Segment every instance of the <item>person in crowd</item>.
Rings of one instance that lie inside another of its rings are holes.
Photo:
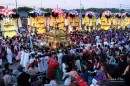
[[[90,86],[94,86],[94,85],[98,86],[102,85],[103,82],[107,80],[106,71],[105,64],[101,64],[100,67],[100,69],[95,77],[93,78],[92,83]]]
[[[55,79],[54,80],[54,76],[52,76],[50,83],[52,86],[57,86],[57,83]]]
[[[78,83],[79,86],[88,86],[87,82],[86,82],[80,77],[76,71],[72,71],[71,70],[70,75],[75,78]]]
[[[13,57],[12,56],[13,54],[12,53],[11,46],[9,44],[7,47],[7,60],[10,65],[12,65],[12,61]]]
[[[13,76],[14,74],[17,78],[17,82],[18,86],[31,86],[30,81],[29,83],[30,75],[29,74],[25,72],[21,72],[18,70],[14,70],[13,72]]]
[[[20,54],[21,52],[20,59],[20,65],[22,65],[23,67],[24,57],[25,54],[24,47],[21,47],[21,49]]]
[[[37,83],[37,78],[38,77],[39,80],[39,76],[36,74],[40,71],[40,74],[44,74],[45,71],[47,76],[46,78],[50,78],[42,81],[45,84],[49,84],[51,79],[54,83],[55,72],[60,69],[63,74],[63,75],[62,79],[66,79],[64,77],[69,74],[75,78],[75,80],[71,80],[72,82],[71,85],[75,85],[72,83],[78,84],[80,86],[87,86],[93,84],[94,80],[95,80],[97,86],[101,85],[105,85],[112,86],[112,79],[117,79],[121,77],[125,80],[125,83],[129,85],[130,76],[129,75],[129,49],[130,45],[129,44],[130,35],[128,34],[130,33],[128,29],[120,30],[115,30],[117,29],[109,31],[101,30],[81,31],[77,31],[71,32],[68,38],[70,37],[70,45],[65,46],[64,44],[58,48],[54,50],[51,48],[47,48],[46,50],[46,46],[41,45],[42,42],[47,42],[45,43],[49,45],[49,43],[45,39],[47,35],[45,34],[41,35],[37,34],[38,35],[31,36],[32,42],[30,42],[29,37],[29,35],[25,33],[21,33],[21,36],[19,36],[11,38],[7,37],[2,40],[0,40],[1,46],[0,45],[0,50],[2,57],[3,60],[7,55],[8,65],[3,65],[6,67],[3,71],[3,76],[6,75],[6,71],[10,71],[10,75],[12,71],[13,70],[9,69],[9,64],[17,64],[22,66],[16,69],[19,71],[15,71],[16,75],[17,75],[18,85],[21,86],[29,86],[34,84]],[[19,57],[20,62],[16,62],[11,58],[16,57],[16,56],[19,50],[20,50],[20,59]],[[30,75],[34,75],[38,76],[35,78],[32,78],[31,82],[32,83],[28,82]],[[71,74],[71,71],[73,71],[73,74]],[[26,82],[28,84],[23,84]],[[22,81],[22,80],[26,80],[26,81]],[[76,83],[74,82],[73,81],[76,81]],[[1,61],[1,56],[0,59]],[[0,64],[1,65],[4,63]]]
[[[48,64],[48,77],[50,80],[52,76],[55,76],[55,71],[59,68],[59,64],[56,58],[56,57],[55,53],[51,58],[49,58],[47,62]]]
[[[35,76],[39,71],[38,72],[38,67],[35,67],[37,66],[33,63],[35,62],[33,62],[31,67],[28,69],[28,73],[32,76]]]
[[[60,50],[56,53],[59,53],[57,54],[58,60],[58,62],[61,70],[62,60],[63,55],[62,50]]]
[[[2,55],[0,50],[0,68],[2,68]]]
[[[130,84],[130,80],[129,82],[130,78],[130,52],[127,57],[128,66],[126,68],[122,76],[125,80],[126,86],[129,86]]]
[[[62,64],[62,71],[63,73],[62,80],[64,80],[67,72],[67,64],[63,59]]]
[[[24,54],[23,65],[24,69],[25,67],[25,71],[29,70],[28,69],[29,60],[29,56],[30,54],[28,50],[23,51],[25,52]]]
[[[9,68],[9,63],[6,63],[4,66],[4,70],[2,71],[3,75],[5,75],[7,70],[9,73],[10,74],[11,74],[13,70]]]
[[[5,85],[6,86],[12,86],[12,79],[10,73],[10,72],[11,71],[7,70],[6,69],[5,74],[3,77]]]

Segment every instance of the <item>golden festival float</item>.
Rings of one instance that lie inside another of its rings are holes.
[[[11,10],[4,8],[5,9],[0,9],[1,21],[0,19],[1,29],[2,33],[4,37],[8,37],[6,36],[11,37],[17,36],[18,30],[18,28],[22,26],[20,17],[19,16],[19,15]]]
[[[121,18],[122,24],[121,22],[121,27],[125,27],[130,24],[130,13],[128,12],[126,12],[122,14],[122,20]]]
[[[59,8],[55,8],[54,10],[53,8],[51,15],[52,13],[51,17],[51,21],[53,18],[53,29],[51,29],[51,30],[47,32],[48,37],[46,38],[49,44],[49,47],[50,45],[52,49],[60,48],[60,47],[62,44],[63,46],[66,41],[66,34],[64,30],[62,28],[64,27],[64,23],[62,17],[63,19],[63,16],[64,12]]]
[[[108,10],[106,12],[105,10],[102,14],[101,21],[101,29],[108,30],[109,30],[112,23],[112,12]]]
[[[46,32],[45,25],[46,27],[46,17],[44,17],[44,13],[45,15],[44,11],[43,11],[39,9],[35,9],[35,10],[30,12],[29,15],[28,20],[29,30],[31,34],[34,34],[35,30],[37,30],[37,34],[42,34]]]
[[[68,20],[71,27],[72,25],[72,30],[68,31],[71,32],[69,31],[79,30],[79,17],[78,12],[74,10],[70,10],[69,13]],[[69,29],[71,29],[70,27]]]
[[[113,16],[112,21],[112,25],[111,23],[112,28],[117,28],[117,29],[121,28],[122,20],[122,14],[120,13],[114,13]]]
[[[96,28],[94,27],[96,23],[96,17],[94,12],[92,11],[88,11],[87,13],[86,11],[85,18],[84,17],[82,22],[84,22],[87,28],[85,28],[89,30],[93,28],[94,29]]]

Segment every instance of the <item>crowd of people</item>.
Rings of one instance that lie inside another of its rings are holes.
[[[6,86],[13,86],[14,84],[12,81],[12,76],[15,76],[17,79],[17,85],[20,86],[56,86],[58,85],[58,81],[62,80],[63,81],[65,86],[122,86],[130,86],[130,81],[129,83],[130,77],[130,29],[117,29],[110,31],[98,30],[84,31],[80,31],[70,32],[70,37],[71,41],[67,47],[65,48],[57,49],[53,49],[46,47],[40,45],[41,42],[45,42],[42,36],[37,34],[33,36],[31,36],[27,34],[21,34],[16,37],[10,38],[7,37],[0,40],[0,66],[1,68],[4,64],[4,70],[2,70],[3,78],[5,85]],[[10,69],[10,67],[8,66],[15,64],[15,62],[18,63],[18,67],[15,69]],[[3,64],[2,61],[6,58],[8,63]],[[41,76],[40,78],[38,77]]]

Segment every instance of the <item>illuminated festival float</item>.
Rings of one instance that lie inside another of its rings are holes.
[[[125,13],[125,21],[126,25],[124,26],[130,25],[130,13],[126,12],[128,13]]]
[[[78,30],[79,28],[79,19],[78,12],[74,10],[70,10],[69,13],[68,20],[71,27],[72,25],[72,30]],[[69,29],[71,29],[70,27]]]
[[[64,19],[65,21],[64,16],[64,11],[62,9],[58,8],[54,8],[51,13],[52,15],[51,16],[51,20],[53,24],[51,25],[53,25],[53,29],[58,28],[63,30],[64,28]]]
[[[126,12],[124,13],[115,13],[113,16],[112,23],[112,27],[117,29],[122,28],[124,28],[130,24],[130,13]]]
[[[101,28],[105,30],[109,30],[112,23],[112,12],[108,10],[106,12],[105,10],[102,14],[101,21]]]
[[[32,34],[34,34],[35,31],[37,31],[37,34],[42,34],[46,32],[45,25],[46,27],[45,23],[46,25],[46,18],[43,16],[45,15],[44,11],[43,11],[39,9],[36,9],[34,10],[29,13],[28,22],[29,28],[29,32]]]
[[[117,28],[117,29],[121,28],[122,20],[123,17],[121,13],[114,13],[113,15],[112,22],[112,26],[113,28]]]
[[[86,24],[86,26],[88,30],[93,29],[96,23],[96,17],[94,12],[93,11],[89,11],[87,12],[86,12],[84,20]]]
[[[54,10],[53,8],[51,15],[52,13],[51,17],[51,21],[53,21],[53,28],[49,31],[47,33],[48,37],[47,40],[52,49],[54,49],[59,48],[61,44],[63,44],[66,40],[65,41],[66,33],[64,32],[65,31],[61,29],[64,27],[64,23],[63,16],[64,12],[59,8],[55,8]]]
[[[17,14],[11,10],[7,9],[3,8],[5,9],[0,9],[1,20],[0,21],[2,34],[5,38],[6,36],[10,37],[17,36],[18,30],[18,28],[22,26],[21,21],[21,19],[20,19],[18,14]]]
[[[60,44],[64,44],[66,41],[66,34],[63,30],[59,29],[56,29],[52,30],[46,34],[48,34],[48,39],[47,39],[49,44],[53,50],[54,49],[58,48],[62,45]]]

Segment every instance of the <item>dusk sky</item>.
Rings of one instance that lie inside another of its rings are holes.
[[[25,6],[31,7],[35,6],[37,7],[41,7],[41,6],[45,8],[54,8],[58,5],[59,8],[71,9],[76,8],[80,8],[80,0],[17,0],[18,4],[18,7]],[[92,8],[90,7],[97,8],[119,8],[121,3],[122,5],[123,3],[122,8],[130,8],[130,0],[81,0],[82,6],[85,8]],[[14,8],[15,6],[15,0],[0,0],[0,5],[2,5],[6,6],[7,4],[11,4],[7,6],[10,8]],[[41,3],[42,1],[42,5]]]

